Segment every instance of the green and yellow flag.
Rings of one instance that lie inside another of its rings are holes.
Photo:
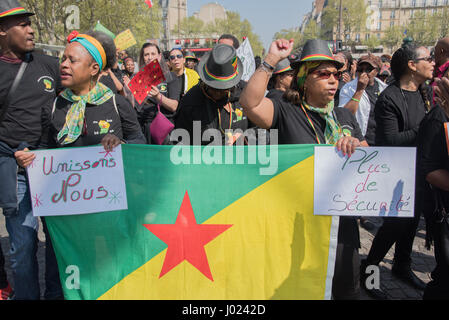
[[[132,299],[207,300],[330,299],[339,218],[313,215],[313,146],[280,146],[269,156],[278,171],[273,175],[261,175],[260,169],[267,166],[267,161],[249,161],[251,152],[261,152],[260,147],[220,147],[223,161],[206,162],[205,147],[182,147],[183,161],[179,161],[173,147],[124,145],[123,152],[128,203],[128,210],[75,216],[46,217],[57,258],[61,281],[66,299]],[[239,159],[238,150],[243,152],[245,160]],[[232,160],[227,152],[235,152]]]

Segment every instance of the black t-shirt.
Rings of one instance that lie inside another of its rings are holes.
[[[413,91],[401,90],[404,94],[408,106],[407,110],[407,114],[408,122],[411,128],[418,127],[426,114],[425,105],[424,100],[423,102],[422,96],[419,90],[417,91]]]
[[[49,144],[52,147],[80,147],[100,144],[103,137],[107,134],[113,134],[119,138],[129,143],[146,143],[138,123],[136,113],[128,101],[120,95],[115,95],[115,105],[113,97],[100,106],[86,104],[84,125],[81,136],[74,142],[69,145],[61,145],[61,143],[66,137],[62,137],[60,142],[57,139],[57,135],[63,127],[65,123],[67,113],[71,106],[71,102],[61,97],[57,98],[52,115]]]
[[[217,129],[224,131],[231,129],[233,130],[240,129],[244,131],[253,126],[249,121],[243,111],[243,109],[238,102],[231,103],[233,111],[231,120],[231,115],[226,109],[221,106],[217,106],[214,102],[203,94],[200,83],[188,91],[181,101],[178,110],[175,120],[175,128],[181,128],[188,131],[191,139],[190,144],[194,144],[193,129],[193,121],[201,121],[201,136],[208,129]],[[201,141],[201,145],[207,145],[215,141],[211,140],[209,141]],[[222,141],[218,144],[224,145],[225,136],[222,131]],[[220,129],[220,120],[221,117],[221,129]],[[220,112],[220,117],[218,115]]]
[[[423,211],[426,213],[433,213],[433,202],[428,185],[425,179],[428,174],[434,171],[442,169],[449,171],[449,160],[444,123],[449,121],[449,119],[443,110],[439,106],[435,106],[424,118],[420,126],[417,139],[417,173],[418,189],[420,192],[420,197],[428,201],[421,201],[426,208],[431,208]],[[449,208],[449,192],[441,192],[447,208]]]
[[[281,99],[285,92],[277,89],[272,89],[267,93],[266,98],[273,99]]]
[[[41,140],[42,130],[48,126],[52,104],[58,92],[61,90],[58,59],[52,57],[33,53],[30,61],[15,93],[11,100],[3,121],[0,125],[0,140],[15,149],[21,142],[26,142],[32,146],[32,148],[37,148]],[[4,108],[4,103],[7,95],[20,67],[20,63],[14,64],[0,60],[0,110]]]
[[[370,86],[368,86],[365,90],[368,96],[370,103],[371,106],[368,120],[367,129],[365,136],[366,141],[367,140],[368,145],[374,145],[375,143],[375,135],[376,125],[374,109],[375,109],[376,102],[380,94],[380,90],[379,85],[377,81],[374,81],[374,85]]]
[[[274,107],[274,116],[271,129],[278,129],[279,144],[318,144],[317,139],[314,131],[308,122],[306,115],[300,106],[296,106],[283,99],[272,100]],[[344,108],[340,108],[334,107],[334,116],[340,124],[345,135],[355,137],[361,141],[365,140],[362,134],[356,119],[350,111]],[[326,126],[325,120],[317,113],[306,110],[315,127],[319,139],[323,144],[325,140],[324,133]]]
[[[314,130],[308,122],[307,117],[301,107],[293,105],[284,99],[272,100],[274,107],[274,117],[271,129],[278,129],[278,134],[279,144],[318,144]],[[360,238],[357,221],[355,217],[340,217],[340,222],[338,238],[338,242],[357,248],[360,247]],[[351,136],[363,141],[365,140],[354,115],[348,109],[335,107],[334,110],[334,116],[338,122],[342,127],[343,133],[347,136]],[[324,143],[325,139],[324,134],[326,126],[326,121],[318,114],[305,109],[315,127],[319,140]]]

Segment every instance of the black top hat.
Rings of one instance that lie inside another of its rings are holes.
[[[329,43],[327,41],[323,40],[316,39],[312,39],[307,41],[303,48],[301,55],[293,61],[291,63],[292,68],[299,67],[302,63],[310,61],[328,61],[334,63],[338,69],[342,68],[345,65],[335,60],[333,54],[332,50]]]
[[[276,66],[273,72],[274,75],[279,74],[292,70],[292,69],[290,65],[290,61],[288,58],[284,58],[286,59],[281,60]]]
[[[238,84],[243,74],[243,65],[241,61],[237,56],[236,51],[233,47],[225,44],[217,44],[206,57],[201,60],[198,66],[198,72],[201,79],[206,85],[216,89],[228,89],[233,87]]]
[[[12,16],[21,15],[31,16],[35,14],[34,13],[28,12],[25,8],[21,6],[17,0],[2,0],[0,3],[0,19]]]

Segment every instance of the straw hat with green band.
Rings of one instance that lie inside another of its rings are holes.
[[[21,15],[30,16],[34,15],[34,13],[28,12],[25,8],[21,6],[17,0],[1,0],[0,3],[0,19],[7,18],[7,17]]]
[[[303,48],[300,56],[295,59],[297,60],[291,61],[291,67],[296,68],[305,62],[311,62],[322,61],[320,62],[328,61],[334,63],[338,70],[345,65],[340,62],[335,60],[333,54],[332,50],[328,42],[324,40],[313,39],[307,41]]]
[[[206,57],[201,60],[198,66],[198,73],[202,81],[209,86],[216,89],[229,89],[238,84],[243,74],[243,64],[237,56],[236,51],[233,47],[225,44],[217,44]]]

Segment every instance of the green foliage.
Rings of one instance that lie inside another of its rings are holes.
[[[365,30],[368,17],[367,12],[367,3],[363,0],[342,0],[342,40],[345,39],[354,32],[360,32]],[[327,5],[323,11],[321,25],[321,32],[320,34],[323,39],[332,40],[334,29],[338,31],[340,0],[329,0]]]
[[[289,28],[291,29],[283,29],[280,31],[275,33],[273,40],[282,39],[286,39],[288,40],[293,39],[294,41],[294,50],[298,48],[302,43],[302,36],[300,32],[294,28]]]
[[[193,16],[189,17],[187,17],[182,20],[179,26],[179,34],[178,31],[178,25],[175,25],[174,29],[172,30],[171,33],[180,37],[196,37],[201,36],[204,32],[203,27],[204,29],[204,22],[201,20]]]
[[[366,46],[367,46],[369,51],[373,51],[374,49],[380,45],[381,45],[381,40],[376,37],[369,37],[368,39],[363,41],[362,44]]]
[[[411,20],[408,29],[407,27],[408,32],[407,35],[411,37],[416,43],[427,46],[433,46],[438,39],[445,37],[449,35],[449,27],[446,22],[449,17],[449,8],[446,7],[442,10],[437,11],[433,14],[427,13],[427,14],[423,11],[417,12]]]
[[[263,52],[263,45],[261,41],[259,36],[253,32],[250,22],[246,18],[242,21],[239,13],[230,11],[226,11],[227,17],[226,19],[216,19],[213,23],[209,23],[205,28],[206,35],[207,34],[219,36],[223,34],[231,34],[235,36],[240,41],[242,41],[243,37],[247,37],[250,41],[253,52],[255,56],[261,56]]]
[[[404,32],[403,27],[396,26],[392,26],[387,29],[382,39],[381,40],[381,44],[389,48],[391,52],[393,52],[398,49],[401,45],[404,38]]]
[[[72,31],[66,29],[65,23],[67,16],[65,12],[65,8],[70,5],[75,5],[79,7],[80,11],[80,31],[83,32],[93,29],[97,22],[99,21],[108,29],[116,35],[129,28],[132,32],[140,46],[144,43],[146,39],[159,38],[162,30],[162,15],[161,10],[157,1],[153,1],[153,7],[150,9],[142,0],[122,0],[118,1],[106,0],[84,0],[80,1],[68,0],[23,0],[23,5],[36,14],[33,20],[37,35],[37,42],[64,45],[66,36]]]

